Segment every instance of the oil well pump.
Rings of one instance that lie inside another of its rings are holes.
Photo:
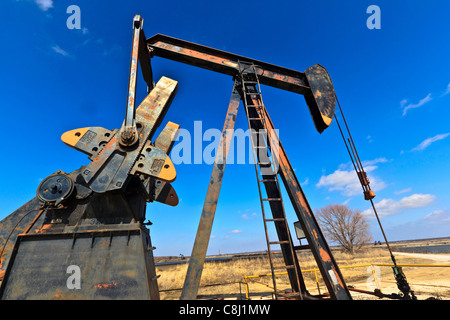
[[[61,138],[65,144],[88,155],[90,163],[68,174],[59,170],[44,179],[38,186],[36,197],[0,221],[0,255],[1,299],[159,299],[152,244],[146,221],[146,203],[156,201],[172,206],[178,205],[178,197],[171,184],[176,178],[176,170],[168,155],[178,134],[179,126],[169,121],[158,136],[154,137],[156,129],[160,126],[177,90],[177,81],[164,77],[154,84],[150,58],[157,56],[232,76],[234,81],[228,108],[186,276],[181,299],[196,299],[225,168],[226,160],[239,106],[242,102],[248,121],[269,258],[276,293],[276,267],[272,262],[273,246],[279,246],[292,290],[291,296],[301,299],[313,299],[306,288],[287,222],[281,190],[284,186],[315,259],[331,299],[350,300],[351,295],[343,277],[297,178],[262,99],[261,84],[303,95],[317,131],[321,133],[330,125],[335,115],[336,96],[330,76],[324,67],[317,64],[301,72],[159,34],[146,39],[143,29],[143,19],[137,15],[133,21],[133,40],[125,120],[120,129],[109,130],[99,127],[86,127],[65,132]],[[138,64],[148,88],[148,95],[135,110],[135,98]],[[68,270],[80,270],[84,281],[80,290],[69,289]],[[362,171],[360,177],[366,199],[371,200],[374,196]],[[270,239],[266,227],[274,223],[278,239]]]

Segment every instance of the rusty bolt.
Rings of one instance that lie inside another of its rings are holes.
[[[134,131],[130,130],[126,130],[122,132],[121,137],[121,141],[124,145],[128,145],[132,144],[135,140],[135,135]]]

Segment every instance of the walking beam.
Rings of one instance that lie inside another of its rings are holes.
[[[160,57],[184,63],[217,72],[233,76],[240,75],[239,64],[244,63],[253,64],[260,83],[266,85],[293,92],[303,94],[317,131],[321,133],[330,125],[335,111],[335,94],[333,85],[326,69],[322,66],[317,64],[302,72],[278,66],[220,50],[159,34],[157,34],[147,39],[147,45],[151,55]]]

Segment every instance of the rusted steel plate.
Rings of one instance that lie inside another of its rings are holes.
[[[9,260],[18,235],[24,232],[36,216],[38,215],[40,207],[40,200],[35,196],[34,198],[12,213],[0,221],[0,250],[1,254],[0,259],[0,280],[2,279],[6,269]]]
[[[327,71],[323,66],[317,64],[305,70],[306,77],[311,90],[308,94],[305,95],[305,99],[309,108],[313,121],[318,132],[322,133],[331,123],[334,116],[336,99],[334,87]]]
[[[66,145],[86,154],[90,156],[88,157],[94,156],[107,144],[115,134],[117,130],[110,130],[100,127],[88,127],[71,130],[64,133],[61,137],[61,139]]]
[[[240,95],[236,87],[236,82],[235,82],[222,132],[222,134],[217,151],[209,184],[195,240],[183,288],[180,299],[185,300],[191,300],[197,297],[198,290],[211,232],[213,222],[225,169],[226,161],[230,147],[231,140],[233,135],[236,118],[240,101]]]
[[[18,237],[15,248],[0,289],[0,299],[22,300],[39,300],[62,299],[66,300],[99,299],[129,299],[138,300],[159,299],[159,294],[156,282],[153,263],[150,239],[144,230],[137,228],[126,230],[98,230],[94,232],[77,233],[39,234],[22,235]],[[79,287],[74,287],[76,280],[72,277],[74,268],[79,268]]]
[[[169,154],[176,139],[178,135],[180,126],[179,125],[169,121],[161,132],[155,140],[154,145],[158,148],[163,151],[167,154]]]
[[[153,180],[154,182],[154,196],[153,196],[155,201],[166,204],[172,206],[177,206],[179,202],[179,199],[176,192],[170,183],[165,182],[160,180]]]
[[[167,182],[173,182],[176,178],[176,173],[175,168],[170,158],[167,156],[170,152],[174,142],[175,141],[179,131],[179,125],[169,121],[158,136],[153,145],[150,140],[147,140],[137,161],[130,172],[131,174],[140,173],[155,177],[156,177],[160,180]],[[150,161],[146,160],[150,158]]]
[[[146,188],[150,191],[147,192],[152,196],[154,201],[156,201],[172,206],[178,205],[179,201],[178,197],[174,189],[170,184],[170,183],[152,178],[148,178],[145,184]],[[158,148],[167,154],[170,154],[170,152],[178,134],[180,126],[179,125],[169,121],[154,142],[154,146]]]
[[[160,180],[171,182],[176,179],[176,172],[175,167],[171,160],[165,152],[156,147],[151,144],[151,141],[148,140],[144,146],[136,162],[129,172],[131,174],[142,174],[153,177]]]
[[[150,131],[146,139],[151,139],[156,130],[160,125],[178,90],[178,82],[169,78],[162,76],[153,90],[149,94],[139,106],[136,111],[136,123],[139,123],[143,126],[147,125]],[[144,132],[139,135],[145,137]]]
[[[177,81],[164,77],[163,76],[157,84],[140,105],[136,111],[136,124],[140,126],[139,135],[139,144],[130,150],[122,150],[116,133],[86,168],[83,173],[84,180],[89,184],[91,189],[96,192],[103,192],[121,189],[126,182],[129,174],[144,147],[147,142],[151,138],[163,119],[177,91]],[[159,170],[153,177],[165,180],[165,176],[164,171]],[[167,180],[171,181],[174,178],[172,174]],[[170,160],[166,154],[164,158]],[[157,166],[161,169],[165,166]],[[158,175],[163,171],[163,175]]]

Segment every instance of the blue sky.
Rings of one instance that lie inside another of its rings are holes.
[[[159,33],[301,71],[316,63],[325,66],[329,72],[350,127],[354,140],[377,195],[374,200],[389,240],[399,240],[449,236],[450,224],[450,125],[450,83],[448,1],[292,1],[101,1],[3,0],[0,4],[2,49],[0,53],[2,108],[0,123],[4,133],[1,162],[3,183],[0,187],[0,220],[33,197],[40,181],[59,169],[69,172],[89,163],[86,156],[64,145],[59,138],[65,131],[88,126],[119,128],[124,118],[132,34],[132,19],[136,13],[144,17],[144,29],[147,37]],[[302,96],[270,87],[262,86],[264,101],[312,208],[316,209],[332,203],[343,203],[368,215],[373,239],[383,240],[368,203],[364,199],[335,122],[321,135],[316,132]],[[213,254],[265,249],[264,233],[253,164],[229,164],[226,169],[208,253]],[[179,91],[164,121],[173,121],[192,133],[195,121],[202,121],[202,129],[222,129],[233,83],[231,77],[155,57],[152,64],[155,79],[165,76],[179,81]],[[175,208],[152,202],[147,207],[148,218],[154,223],[150,229],[156,255],[189,255],[193,244],[211,172],[212,164],[177,164],[177,179],[173,184],[181,201]],[[75,4],[81,9],[81,29],[68,29],[66,8]],[[371,4],[381,8],[381,29],[367,29],[366,22],[370,15],[365,12]],[[235,127],[247,131],[247,123],[241,106]],[[287,215],[291,225],[297,219],[284,193]],[[145,83],[139,77],[137,97],[140,102],[145,96]],[[212,143],[204,140],[202,149]]]

